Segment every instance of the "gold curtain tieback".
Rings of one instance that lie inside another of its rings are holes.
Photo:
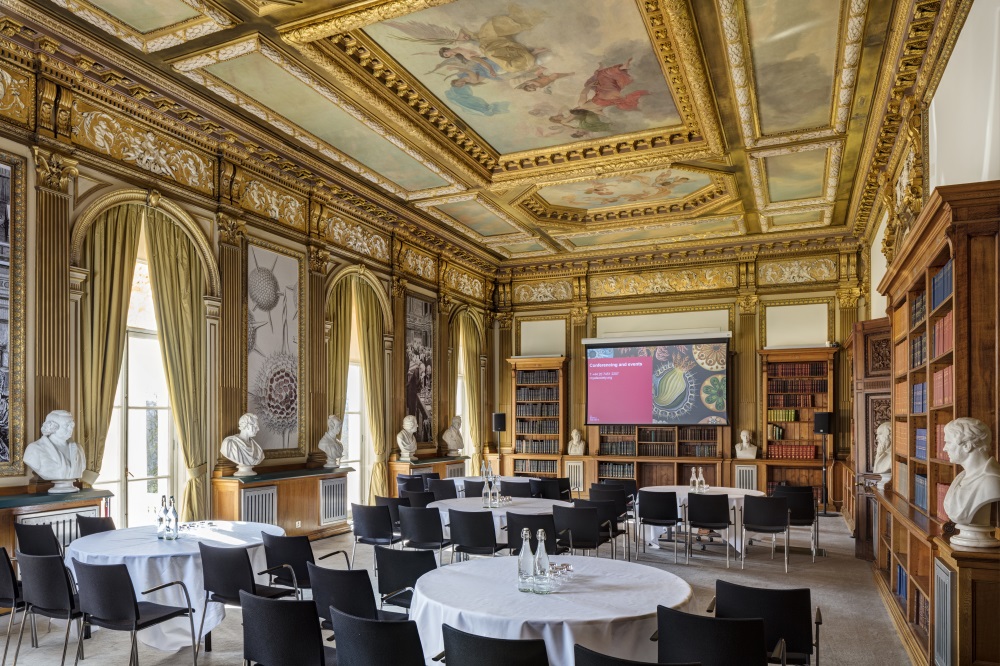
[[[207,463],[191,468],[187,468],[187,472],[189,480],[196,480],[202,476],[206,473],[208,469]]]

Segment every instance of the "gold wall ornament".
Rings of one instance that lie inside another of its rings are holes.
[[[450,266],[446,271],[445,276],[445,285],[465,295],[480,301],[484,300],[486,287],[483,280],[466,272]]]
[[[568,280],[545,282],[531,282],[517,284],[514,289],[514,303],[540,303],[556,301],[565,301],[573,299],[573,283]]]
[[[759,300],[758,296],[751,294],[745,294],[747,295],[742,295],[737,299],[737,303],[740,315],[756,315],[758,310]]]
[[[836,293],[839,306],[842,309],[856,309],[861,295],[861,290],[858,288],[848,288],[846,289],[839,289]]]
[[[236,217],[221,212],[217,214],[217,224],[220,242],[231,245],[239,245],[242,239],[246,237],[246,225],[244,221]]]
[[[0,115],[19,124],[27,126],[31,124],[34,101],[34,91],[35,81],[34,77],[11,66],[7,62],[0,66]]]
[[[497,312],[495,315],[496,322],[498,323],[500,330],[508,331],[512,330],[513,317],[513,313],[508,311],[503,312]]]
[[[37,182],[41,186],[64,193],[68,193],[68,185],[70,180],[78,176],[78,161],[57,153],[48,151],[32,145],[32,153],[34,158]]]
[[[278,222],[292,228],[304,231],[306,227],[306,205],[303,199],[288,193],[260,179],[252,178],[251,174],[242,172],[243,180],[238,186],[239,194],[238,203],[242,208]],[[238,188],[235,181],[234,189]]]
[[[714,290],[735,288],[737,284],[737,273],[735,265],[711,266],[664,270],[630,274],[603,276],[591,276],[589,284],[591,298],[603,298]]]
[[[762,261],[758,262],[757,272],[758,284],[762,286],[785,284],[819,283],[837,281],[839,277],[837,259],[831,256],[824,256],[796,259],[786,259],[774,261]]]
[[[408,283],[406,279],[401,277],[393,276],[391,281],[391,285],[390,289],[392,297],[397,299],[402,298],[405,296]]]
[[[325,274],[331,262],[331,253],[327,250],[319,246],[309,245],[309,271],[314,273]]]
[[[356,30],[375,23],[396,18],[425,9],[450,3],[454,0],[380,0],[360,10],[352,11],[357,6],[350,6],[345,10],[338,10],[291,24],[279,27],[282,37],[293,44],[302,44],[325,38],[340,33]]]
[[[573,326],[583,326],[587,324],[589,313],[589,308],[586,306],[576,306],[571,309],[570,314],[570,319]]]
[[[168,178],[178,183],[208,194],[215,194],[214,182],[215,160],[186,148],[183,144],[149,128],[138,127],[133,119],[117,117],[79,100],[73,107],[72,135],[74,143],[121,161],[132,164],[155,175]]]
[[[356,223],[349,223],[341,217],[333,216],[321,221],[321,233],[323,237],[340,246],[359,254],[364,255],[383,262],[388,262],[390,257],[388,240],[380,234]]]
[[[402,251],[402,259],[400,263],[401,267],[407,272],[428,281],[436,281],[437,277],[437,263],[434,257],[419,251],[407,244]]]

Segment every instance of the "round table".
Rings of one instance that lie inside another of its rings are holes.
[[[274,535],[284,535],[284,529],[274,525],[246,522],[212,521],[211,525],[204,523],[193,523],[182,529],[178,539],[171,541],[156,539],[156,526],[143,526],[98,533],[76,539],[66,548],[65,563],[72,569],[74,559],[87,564],[125,564],[129,571],[137,596],[141,600],[176,606],[187,606],[183,592],[177,585],[143,597],[141,591],[175,580],[183,581],[187,587],[195,613],[195,631],[199,627],[201,610],[205,599],[203,574],[198,543],[222,547],[248,547],[254,572],[266,569],[261,534],[262,530]],[[166,651],[175,651],[191,645],[190,626],[187,618],[177,618],[142,631],[137,635],[144,644]],[[225,615],[222,604],[210,603],[206,609],[204,632],[209,632],[221,622]],[[267,583],[265,576],[258,581]]]
[[[439,568],[420,577],[416,585],[409,617],[416,620],[427,660],[443,650],[442,623],[479,635],[507,639],[545,639],[550,665],[573,665],[573,647],[576,642],[597,651],[623,658],[656,663],[657,645],[649,639],[657,627],[656,605],[682,609],[693,596],[690,585],[675,575],[649,566],[597,557],[558,556],[551,561],[571,563],[574,570],[555,593],[545,596],[517,591],[517,558],[507,557],[478,559]]]
[[[742,550],[742,539],[739,528],[740,514],[745,496],[765,496],[762,491],[730,487],[711,487],[706,494],[715,495],[723,494],[728,495],[730,508],[735,508],[734,524],[730,529],[730,544],[734,546],[738,552]],[[690,486],[661,486],[641,487],[640,491],[653,492],[673,492],[677,494],[678,510],[678,516],[683,518],[681,505],[686,503],[690,488]],[[648,536],[648,546],[658,547],[656,542],[660,534],[664,533],[668,528],[645,525]]]
[[[499,507],[487,509],[482,507],[482,497],[467,497],[454,499],[440,500],[429,503],[427,508],[436,508],[440,511],[443,525],[447,526],[449,522],[449,509],[464,511],[489,511],[493,513],[498,543],[507,541],[501,528],[505,526],[507,512],[535,515],[552,513],[552,507],[556,505],[567,507],[574,506],[569,502],[539,498],[513,498],[508,502]],[[450,538],[449,529],[444,527],[445,537]]]
[[[485,478],[481,476],[470,476],[468,477],[450,477],[455,484],[461,498],[465,493],[465,481],[484,482]],[[513,476],[499,476],[498,478],[501,482],[514,483],[528,483],[533,478],[537,480],[537,477]]]

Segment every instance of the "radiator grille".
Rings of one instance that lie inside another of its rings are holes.
[[[269,524],[277,524],[277,486],[264,486],[241,490],[241,520]]]
[[[935,666],[952,666],[952,636],[953,616],[952,593],[955,574],[940,560],[936,558],[934,570],[934,601],[933,616],[934,662]]]
[[[569,479],[571,491],[582,492],[584,484],[584,465],[583,461],[566,461],[565,464],[566,475]]]
[[[758,487],[758,471],[756,465],[735,465],[736,487],[741,489],[750,490],[756,490]]]
[[[456,478],[465,476],[465,465],[464,461],[459,463],[451,463],[445,466],[445,470],[446,478]]]
[[[326,525],[337,522],[347,521],[347,476],[320,480],[320,525]]]
[[[15,520],[19,523],[33,525],[42,525],[47,524],[51,525],[58,541],[64,548],[79,536],[77,528],[76,516],[81,515],[87,517],[96,517],[100,515],[97,507],[84,507],[77,509],[72,509],[35,513],[18,516]]]

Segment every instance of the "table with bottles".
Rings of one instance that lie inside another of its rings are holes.
[[[506,516],[508,512],[532,515],[551,514],[553,506],[560,506],[569,507],[574,506],[569,502],[539,498],[506,498],[497,504],[485,509],[482,497],[466,497],[462,498],[435,501],[428,504],[428,508],[436,508],[440,511],[446,539],[450,536],[447,526],[449,522],[449,511],[453,509],[461,511],[489,511],[493,513],[495,529],[498,543],[507,541],[506,533],[503,529],[506,525]]]
[[[656,629],[656,606],[660,605],[683,609],[693,596],[691,586],[676,575],[652,567],[600,557],[554,556],[549,560],[556,573],[555,580],[547,583],[544,595],[520,591],[519,557],[481,558],[442,567],[423,575],[416,584],[409,616],[417,623],[427,663],[443,649],[442,623],[478,635],[507,639],[545,639],[550,665],[573,665],[573,645],[577,643],[594,650],[622,658],[656,663],[656,644],[648,639]]]
[[[743,501],[746,496],[764,496],[763,491],[731,487],[698,487],[697,491],[692,485],[682,486],[650,486],[640,488],[644,492],[673,492],[677,495],[678,515],[683,520],[683,507],[687,502],[689,494],[697,492],[715,495],[727,495],[731,511],[730,520],[734,523],[730,529],[729,540],[730,544],[734,546],[738,552],[742,550],[742,539],[739,528]],[[659,536],[667,532],[669,528],[649,525],[644,525],[644,536],[649,547],[659,548],[657,543]]]
[[[283,536],[285,531],[279,526],[260,523],[229,521],[204,521],[179,524],[176,539],[157,538],[157,525],[141,526],[98,533],[76,539],[65,550],[66,565],[72,570],[74,560],[90,564],[126,564],[140,600],[185,607],[187,603],[178,585],[144,596],[140,592],[177,579],[184,582],[190,595],[192,606],[200,615],[205,596],[199,542],[218,547],[242,547],[248,549],[254,573],[266,569],[261,533]],[[190,646],[190,626],[187,618],[177,618],[140,632],[137,636],[145,645],[172,652]],[[204,632],[209,632],[222,621],[225,615],[222,604],[209,603],[205,615]],[[259,582],[266,583],[266,577],[260,577]]]

